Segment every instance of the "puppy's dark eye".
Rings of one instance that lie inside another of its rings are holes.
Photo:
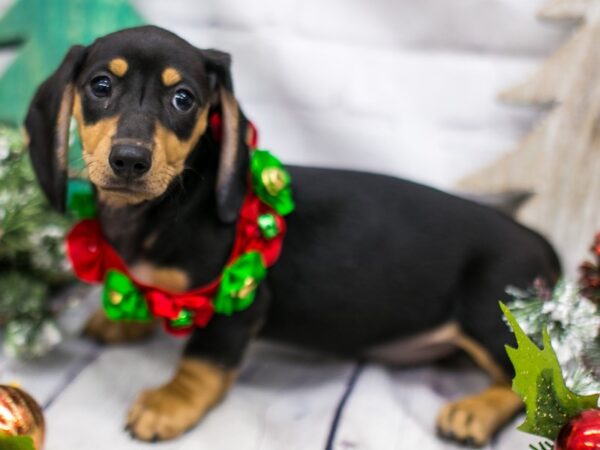
[[[110,78],[106,76],[97,76],[91,80],[90,86],[93,94],[97,97],[102,98],[107,97],[111,95],[112,87]]]
[[[183,112],[187,112],[193,107],[195,100],[193,95],[188,91],[184,89],[178,89],[175,93],[172,99],[172,103],[173,107],[179,111]]]

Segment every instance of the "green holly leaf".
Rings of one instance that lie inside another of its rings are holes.
[[[512,386],[514,391],[523,399],[526,409],[526,421],[517,428],[525,432],[555,440],[561,428],[572,418],[576,416],[583,410],[597,407],[599,395],[581,396],[576,394],[569,390],[566,386],[558,360],[550,342],[547,330],[543,329],[543,345],[541,349],[526,335],[506,305],[500,303],[501,308],[514,332],[518,344],[517,349],[506,345],[506,350],[515,370],[515,375]]]
[[[32,438],[24,436],[9,436],[5,434],[0,434],[0,449],[5,450],[35,450]]]

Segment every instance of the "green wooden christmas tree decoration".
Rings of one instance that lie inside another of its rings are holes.
[[[143,20],[127,0],[17,0],[0,20],[0,46],[23,45],[14,61],[0,77],[0,122],[12,124],[20,124],[24,118],[29,102],[33,95],[37,86],[55,69],[71,45],[78,44],[88,44],[98,37],[117,30],[142,24]]]

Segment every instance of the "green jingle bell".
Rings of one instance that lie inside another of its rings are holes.
[[[194,322],[194,317],[192,312],[186,309],[182,309],[179,314],[176,318],[170,321],[170,325],[174,328],[188,328],[192,326]]]
[[[272,208],[280,215],[286,215],[292,212],[295,206],[292,196],[291,185],[291,178],[288,172],[279,160],[268,151],[256,149],[252,155],[250,165],[254,190],[256,194],[261,200]]]
[[[280,232],[276,217],[270,213],[266,213],[258,216],[257,222],[263,236],[267,239],[272,239],[276,237]]]

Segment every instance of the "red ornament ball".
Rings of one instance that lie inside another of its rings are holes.
[[[582,412],[567,423],[560,431],[555,446],[555,450],[600,450],[600,409],[590,409]]]

